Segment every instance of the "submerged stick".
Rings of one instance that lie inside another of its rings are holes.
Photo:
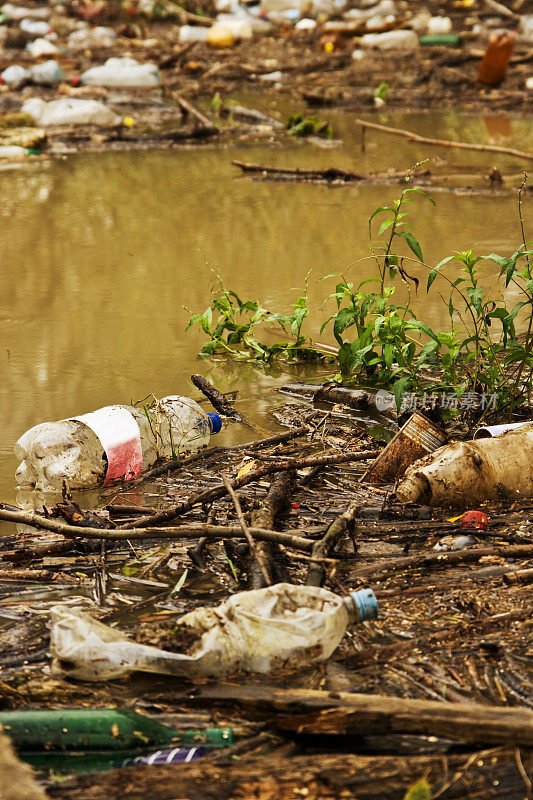
[[[245,538],[240,526],[225,526],[206,524],[190,524],[168,527],[151,527],[133,530],[107,529],[74,526],[30,512],[16,512],[0,509],[0,520],[28,525],[68,536],[71,539],[84,538],[121,541],[147,539],[196,539],[202,537],[217,539]],[[258,540],[274,542],[310,552],[316,540],[302,536],[300,531],[277,532],[260,528],[249,528],[250,533]]]
[[[222,475],[225,486],[234,504],[240,526],[245,537],[248,542],[252,556],[256,560],[266,585],[273,585],[269,575],[261,555],[256,548],[256,545],[244,518],[239,499],[226,475]]]
[[[387,564],[379,563],[360,568],[350,573],[351,578],[365,577],[382,573],[392,573],[409,569],[427,569],[450,566],[465,563],[472,563],[482,558],[492,556],[499,556],[507,558],[529,558],[533,556],[533,545],[510,545],[505,545],[449,552],[426,554],[418,556],[408,556],[390,560]]]
[[[248,472],[232,481],[232,488],[237,489],[249,484],[271,473],[287,470],[295,470],[310,466],[329,465],[373,459],[377,457],[381,451],[369,451],[333,454],[303,458],[281,459],[275,463],[268,463]],[[178,505],[152,516],[144,517],[121,526],[122,530],[137,528],[169,521],[187,512],[197,505],[207,503],[219,499],[228,493],[223,483],[218,486],[204,491],[183,501]]]
[[[303,425],[296,428],[257,441],[228,447],[217,446],[194,454],[180,461],[169,461],[157,466],[140,476],[139,481],[160,476],[174,472],[184,467],[193,465],[197,463],[211,458],[215,456],[222,456],[252,450],[252,451],[283,443],[307,434],[309,431],[309,426]]]
[[[189,102],[177,92],[173,92],[172,95],[177,102],[186,114],[188,113],[192,116],[206,129],[212,128],[213,132],[218,132],[218,127],[213,124],[207,117],[200,112]]]
[[[215,410],[225,416],[240,421],[240,415],[222,393],[218,390],[205,378],[197,373],[191,376],[191,381],[195,387],[199,389],[208,399]]]
[[[312,559],[309,564],[306,585],[321,587],[323,582],[325,570],[323,560],[331,551],[338,539],[345,533],[352,528],[358,508],[356,504],[351,504],[348,509],[331,523],[322,539],[315,543],[312,550]]]
[[[397,734],[412,734],[441,737],[472,744],[516,745],[533,746],[533,712],[526,709],[434,701],[368,694],[299,689],[283,689],[273,686],[255,685],[251,688],[229,684],[216,684],[200,687],[194,697],[196,704],[210,704],[214,701],[229,703],[234,707],[236,703],[247,708],[272,714],[272,709],[276,710],[274,728],[308,734],[351,734],[364,735]]]
[[[257,174],[291,178],[303,181],[325,181],[329,182],[336,181],[367,183],[383,181],[388,182],[398,180],[405,177],[405,172],[378,173],[362,174],[347,171],[334,167],[323,169],[288,168],[269,166],[233,160],[232,164],[240,168],[243,172]],[[428,170],[414,172],[413,177],[428,176]]]
[[[274,474],[268,491],[259,508],[251,512],[251,519],[252,525],[266,529],[272,529],[277,516],[285,510],[288,504],[288,499],[294,483],[294,471],[283,471]],[[276,557],[278,553],[278,549],[274,543],[260,542],[257,548],[261,559],[267,567],[270,583],[281,582],[285,579],[276,563]],[[250,570],[248,583],[250,588],[257,589],[269,584],[263,582],[262,577]]]
[[[495,145],[486,145],[451,141],[431,138],[419,135],[403,129],[391,127],[356,118],[355,122],[364,128],[369,128],[393,135],[398,135],[413,141],[426,144],[453,148],[471,150],[485,152],[494,152],[509,155],[528,160],[533,160],[533,154],[507,147]]]

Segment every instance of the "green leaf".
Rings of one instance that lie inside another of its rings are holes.
[[[201,318],[201,315],[197,314],[193,314],[189,320],[189,321],[185,330],[189,330],[194,324],[198,323]]]
[[[438,272],[437,268],[433,268],[430,272],[428,276],[426,291],[427,292],[428,292],[437,276]]]
[[[200,324],[203,331],[209,334],[212,321],[212,310],[209,306],[205,311],[200,320]]]
[[[405,794],[403,800],[432,800],[433,794],[430,786],[426,779],[422,778],[411,786],[409,788]]]
[[[481,315],[482,308],[481,307],[481,303],[483,295],[483,289],[480,287],[475,288],[471,287],[466,288],[466,293],[469,298],[472,305],[478,314]]]
[[[369,221],[369,233],[371,236],[371,225],[372,221],[376,216],[385,211],[392,212],[394,214],[396,210],[394,207],[388,206],[383,206],[385,207],[379,206],[381,207],[376,208],[369,218],[368,223]]]
[[[343,343],[341,335],[347,327],[349,327],[355,323],[354,312],[348,308],[341,308],[336,316],[333,328],[334,335],[340,345],[344,344]]]
[[[394,344],[388,342],[383,347],[383,356],[386,366],[390,369],[392,365],[394,357]]]
[[[412,187],[404,190],[403,194],[406,195],[409,193],[413,193],[420,194],[432,203],[436,208],[436,203],[433,198],[420,188],[416,187]]]
[[[213,341],[208,342],[204,345],[200,351],[199,355],[202,357],[208,357],[214,354],[218,344],[216,340],[211,340]]]
[[[509,263],[509,259],[503,257],[496,254],[491,254],[487,256],[486,255],[486,259],[492,261],[502,267],[502,272],[508,268]]]
[[[403,395],[405,391],[411,380],[411,377],[408,375],[402,377],[395,382],[393,388],[396,403],[397,411],[399,412],[401,406]]]
[[[404,231],[397,235],[404,237],[409,247],[422,264],[423,262],[423,257],[420,244],[413,234],[410,232],[406,232]]]
[[[423,364],[431,353],[439,349],[440,346],[438,341],[432,341],[428,342],[423,346],[418,358],[417,365],[419,368]]]
[[[392,226],[394,222],[394,220],[389,218],[389,219],[384,220],[380,227],[378,232],[378,236],[385,232],[388,228]]]
[[[169,597],[178,594],[183,586],[185,582],[188,575],[188,569],[186,568],[183,572],[178,581],[174,587],[169,593]]]

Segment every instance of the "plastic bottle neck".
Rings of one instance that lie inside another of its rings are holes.
[[[209,412],[207,416],[209,420],[212,434],[218,434],[222,428],[222,420],[220,416],[213,412]]]
[[[362,622],[366,620],[377,619],[379,611],[378,607],[378,603],[373,590],[369,588],[365,588],[351,593],[342,599],[349,616],[350,623],[353,624]]]

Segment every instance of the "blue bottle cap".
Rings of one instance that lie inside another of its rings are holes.
[[[349,593],[350,594],[359,613],[359,619],[361,622],[366,620],[377,619],[379,612],[377,599],[372,589],[368,588]]]
[[[222,428],[222,421],[221,417],[217,414],[212,412],[207,414],[207,415],[210,420],[212,433],[215,434],[219,432]]]

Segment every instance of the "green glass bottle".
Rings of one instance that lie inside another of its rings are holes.
[[[0,724],[11,739],[16,750],[22,751],[119,750],[143,749],[165,745],[178,744],[187,746],[228,747],[233,744],[233,730],[229,727],[209,727],[203,730],[175,730],[149,717],[128,709],[60,709],[56,710],[33,710],[0,712]]]

